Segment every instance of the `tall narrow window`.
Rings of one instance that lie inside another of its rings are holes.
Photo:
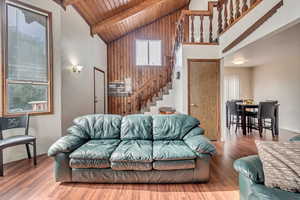
[[[52,81],[52,68],[51,39],[51,13],[30,6],[22,5],[8,1],[5,2],[6,13],[6,27],[5,70],[4,68],[5,73],[4,106],[5,104],[4,114],[35,113],[52,113],[52,108],[51,104],[52,98]]]
[[[234,75],[230,76],[225,76],[224,81],[224,94],[225,102],[229,100],[235,100],[240,99],[240,81],[238,76]]]
[[[161,40],[136,40],[136,65],[139,66],[161,66],[162,64],[162,53]]]

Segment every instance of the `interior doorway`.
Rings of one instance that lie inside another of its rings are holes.
[[[105,73],[104,71],[99,69],[99,68],[94,67],[94,113],[97,114],[105,114],[106,103],[105,90],[106,86],[105,79]]]
[[[200,120],[201,124],[200,126],[205,129],[205,134],[209,139],[214,140],[219,140],[220,136],[220,60],[212,59],[189,59],[188,62],[188,111],[191,116],[195,117]]]

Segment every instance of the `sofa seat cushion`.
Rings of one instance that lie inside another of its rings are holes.
[[[117,170],[121,171],[125,170],[126,171],[130,170],[139,171],[147,171],[152,170],[152,163],[135,162],[128,162],[122,161],[124,162],[113,162],[111,163],[111,167],[113,170]]]
[[[152,141],[148,140],[123,140],[116,149],[111,156],[110,161],[113,162],[140,162],[149,163],[153,161],[152,154]]]
[[[195,167],[195,160],[169,160],[165,161],[164,160],[160,161],[154,161],[153,164],[153,169],[158,170],[172,170],[189,169],[194,169]]]
[[[180,140],[161,140],[159,141],[154,141],[153,144],[153,159],[156,160],[191,160],[196,158],[196,154],[186,145],[184,141]]]
[[[103,169],[106,168],[110,168],[110,164],[109,160],[105,160],[89,159],[75,159],[71,158],[69,164],[71,168],[99,168]]]
[[[116,139],[109,139],[105,140],[91,140],[84,144],[80,147],[71,153],[70,156],[71,159],[88,160],[109,160],[113,152],[117,147],[120,142],[120,140]]]

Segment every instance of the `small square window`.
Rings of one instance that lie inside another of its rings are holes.
[[[162,47],[161,40],[136,40],[136,65],[139,66],[162,66]]]

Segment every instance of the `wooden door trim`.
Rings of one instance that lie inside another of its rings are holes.
[[[96,67],[95,66],[93,71],[94,77],[94,100],[93,98],[94,104],[93,103],[94,107],[94,114],[96,114],[96,105],[95,101],[96,95],[96,71],[98,71],[102,73],[103,73],[104,77],[104,114],[106,114],[106,82],[105,71],[102,70]]]
[[[218,66],[218,72],[220,76],[220,72],[221,59],[187,59],[188,65],[187,70],[188,80],[187,78],[188,84],[188,112],[189,116],[191,114],[190,107],[190,98],[191,100],[190,93],[190,67],[192,62],[216,62]],[[220,121],[221,117],[220,119],[221,112],[220,114],[221,109],[220,104],[220,77],[218,79],[218,87],[217,104],[217,127],[218,125],[217,130],[218,130],[217,137],[218,139],[216,140],[220,140],[221,136],[220,124],[222,123]]]

